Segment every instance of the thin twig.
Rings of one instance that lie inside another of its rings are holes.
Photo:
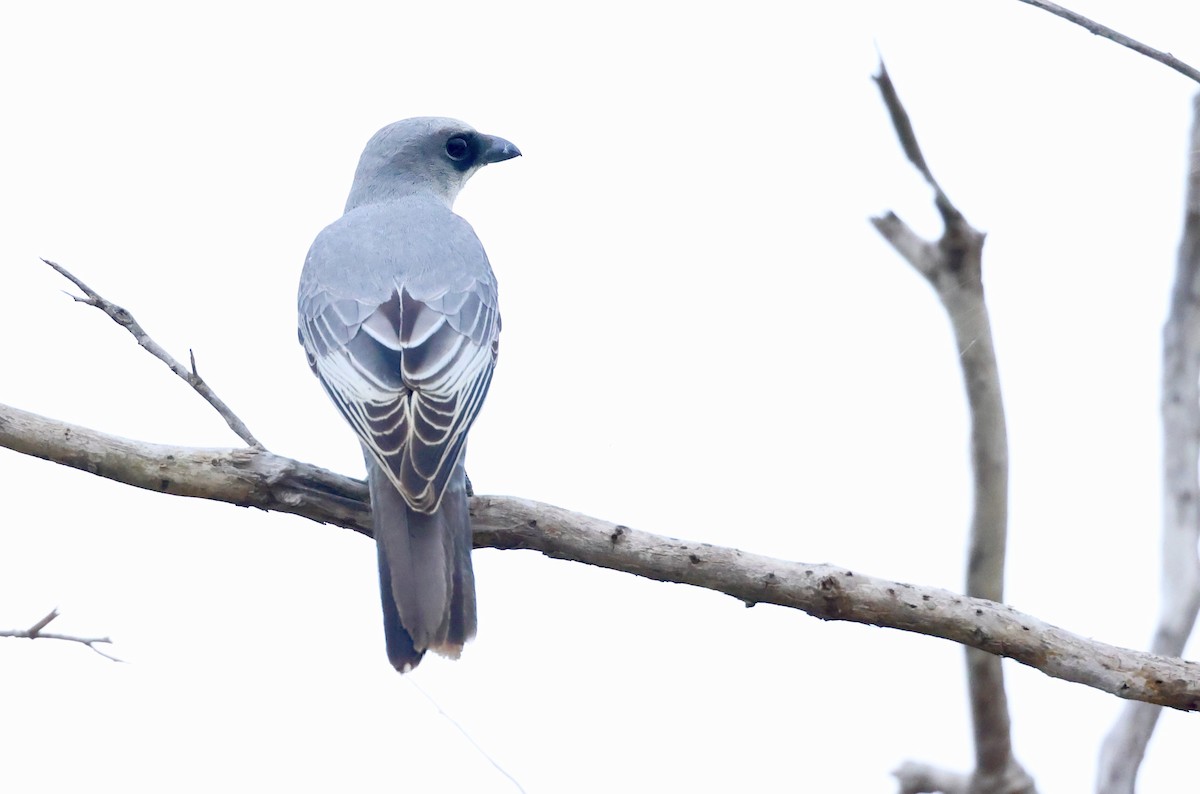
[[[34,624],[30,628],[21,630],[0,630],[0,637],[31,639],[46,639],[73,642],[83,644],[98,654],[115,662],[123,662],[123,660],[106,653],[96,646],[100,644],[113,644],[109,637],[95,638],[80,637],[71,635],[43,632],[44,627],[60,615],[58,610],[54,609]]]
[[[76,301],[98,308],[133,335],[138,344],[168,366],[175,374],[186,382],[215,409],[233,431],[251,447],[262,448],[262,444],[256,439],[242,420],[225,404],[196,372],[194,354],[191,358],[192,372],[187,370],[158,344],[140,325],[128,310],[105,299],[61,265],[43,258],[42,261],[70,281],[84,293],[85,297],[70,295]]]
[[[417,684],[414,676],[406,676],[405,680],[429,702],[437,711],[446,720],[473,746],[476,751],[515,786],[522,794],[526,794],[525,790],[519,781],[502,766],[473,738],[459,722],[452,717],[438,704],[436,700]]]
[[[1002,602],[1007,529],[1008,463],[1006,423],[989,318],[982,285],[982,255],[984,235],[972,227],[936,181],[920,147],[910,119],[881,60],[876,81],[905,154],[935,191],[935,203],[945,225],[938,241],[924,241],[893,213],[871,220],[879,232],[933,287],[951,320],[971,416],[971,455],[974,503],[970,529],[966,594]],[[1010,720],[1000,659],[973,649],[967,649],[968,686],[976,755],[970,790],[978,794],[1036,791],[1033,782],[1016,760],[1012,749]]]
[[[59,616],[58,608],[54,608],[44,617],[28,629],[28,637],[34,638],[51,622]]]
[[[1039,8],[1082,27],[1095,35],[1101,36],[1161,63],[1200,84],[1200,71],[1170,54],[1160,51],[1073,11],[1046,0],[1019,0],[1029,5]]]

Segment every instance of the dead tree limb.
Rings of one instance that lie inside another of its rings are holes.
[[[190,371],[184,367],[148,334],[128,310],[107,300],[62,266],[44,258],[44,263],[69,280],[84,293],[84,297],[70,295],[75,301],[98,308],[132,335],[139,345],[168,366],[172,372],[187,383],[214,408],[235,434],[252,447],[262,447],[261,443],[256,439],[242,420],[216,394],[198,373],[194,354],[189,350]]]
[[[1200,612],[1200,558],[1196,549],[1200,539],[1200,311],[1200,94],[1193,99],[1193,122],[1191,130],[1184,225],[1167,319],[1164,326],[1161,413],[1163,440],[1163,501],[1161,551],[1162,595],[1158,625],[1150,648],[1157,654],[1181,656]],[[1100,794],[1134,794],[1137,773],[1159,716],[1159,708],[1145,704],[1127,704],[1101,746],[1096,788]]]
[[[898,780],[900,784],[899,794],[968,794],[970,781],[969,776],[935,767],[919,762],[907,761],[892,773]]]
[[[972,227],[943,191],[925,160],[908,115],[882,62],[876,81],[905,154],[934,190],[935,203],[945,229],[937,241],[924,241],[893,212],[871,220],[879,232],[934,289],[951,322],[970,409],[974,508],[970,527],[966,587],[967,595],[1002,602],[1007,529],[1008,463],[1006,425],[996,359],[982,281],[982,253],[985,235]],[[1016,760],[1012,748],[1009,714],[1000,658],[972,649],[967,649],[967,669],[976,759],[968,790],[974,794],[1031,794],[1036,791],[1033,781]],[[906,767],[898,771],[903,791],[911,783],[900,775]]]
[[[108,637],[92,638],[45,632],[44,628],[51,622],[59,616],[58,610],[54,609],[26,630],[0,630],[0,637],[31,639],[48,639],[73,642],[85,645],[96,653],[112,661],[121,662],[122,660],[107,653],[96,646],[100,644],[111,644],[112,640]]]
[[[998,603],[942,590],[876,578],[831,565],[784,561],[729,548],[656,535],[549,505],[514,497],[478,496],[470,500],[476,547],[534,550],[550,557],[598,566],[659,581],[681,583],[721,592],[748,604],[772,604],[798,609],[820,619],[850,621],[939,637],[992,654],[1006,656],[1056,678],[1093,687],[1118,696],[1186,710],[1200,710],[1200,664],[1121,648],[1085,638]],[[365,483],[259,449],[204,449],[153,444],[129,440],[0,405],[0,446],[144,489],[293,514],[370,535],[369,503]]]

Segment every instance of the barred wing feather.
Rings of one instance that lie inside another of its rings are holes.
[[[462,453],[467,433],[486,395],[494,367],[500,321],[494,304],[470,289],[419,301],[401,287],[383,304],[367,308],[355,301],[329,301],[303,319],[300,331],[311,365],[335,403],[412,509],[429,514],[438,509],[447,481]]]

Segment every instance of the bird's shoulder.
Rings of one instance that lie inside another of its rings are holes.
[[[469,223],[440,202],[413,198],[407,198],[356,207],[329,225],[316,237],[306,257],[302,282],[308,289],[369,300],[375,296],[384,297],[402,286],[419,298],[469,289],[495,293],[494,276],[482,245]]]

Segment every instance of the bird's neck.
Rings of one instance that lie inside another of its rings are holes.
[[[418,183],[399,180],[356,180],[349,195],[344,212],[349,212],[358,207],[370,204],[383,203],[408,198],[412,198],[442,205],[451,210],[457,195],[459,186],[434,183],[425,179]]]

